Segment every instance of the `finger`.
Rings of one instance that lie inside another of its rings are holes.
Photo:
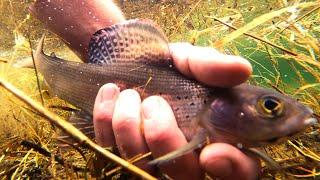
[[[113,132],[112,129],[112,119],[115,103],[118,96],[120,92],[118,87],[114,84],[109,83],[101,87],[97,95],[94,106],[93,114],[93,118],[94,128],[96,140],[98,144],[104,147],[114,146],[115,145]]]
[[[213,177],[225,179],[257,179],[259,173],[260,165],[259,160],[251,158],[242,153],[240,150],[233,146],[227,144],[221,143],[215,143],[205,147],[202,151],[200,155],[200,163],[204,170]]]
[[[145,138],[149,148],[155,158],[165,154],[177,149],[187,144],[186,138],[178,127],[173,113],[171,108],[167,102],[162,98],[157,96],[153,96],[144,100],[142,104],[142,114],[144,129]],[[201,173],[198,162],[198,156],[192,153],[190,153],[177,159],[172,162],[162,166],[160,168],[171,177],[174,179],[198,179],[201,177]]]
[[[212,86],[227,87],[234,86],[242,83],[246,81],[249,77],[252,72],[252,68],[250,63],[245,59],[238,56],[227,55],[220,53],[216,50],[212,48],[192,46],[191,44],[187,43],[174,43],[170,45],[170,50],[173,58],[175,66],[184,74],[190,77],[193,77],[198,80],[204,83]]]
[[[116,104],[113,117],[112,125],[114,132],[116,143],[120,153],[122,157],[128,159],[139,154],[143,154],[148,152],[148,149],[141,131],[141,123],[140,112],[141,100],[139,94],[135,90],[129,89],[121,92],[117,101]]]

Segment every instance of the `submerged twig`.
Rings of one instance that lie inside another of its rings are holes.
[[[5,63],[7,63],[9,61],[0,59],[0,62]]]
[[[284,91],[280,89],[276,86],[272,84],[269,84],[272,88],[279,92],[279,93],[287,95],[286,94]]]
[[[49,111],[26,95],[21,91],[19,90],[9,83],[2,79],[0,79],[0,85],[2,86],[10,92],[12,93],[18,98],[39,112],[44,117],[49,121],[51,122],[63,130],[82,145],[91,149],[100,154],[107,159],[109,159],[122,166],[135,174],[140,176],[145,179],[154,180],[156,180],[156,178],[139,168],[135,166],[123,159],[106,150],[92,141],[79,130],[76,128],[70,123],[64,120],[55,114]]]
[[[49,105],[48,108],[58,109],[70,112],[75,112],[80,110],[71,107],[58,105]]]
[[[307,149],[305,152],[302,148],[300,148],[292,142],[293,141],[288,140],[288,143],[292,146],[302,154],[307,157],[312,159],[318,162],[320,162],[320,157],[318,155],[311,151]]]

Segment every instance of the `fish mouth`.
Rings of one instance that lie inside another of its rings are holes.
[[[306,119],[305,118],[304,124],[305,126],[309,126],[316,125],[318,122],[316,118],[311,117]]]
[[[284,136],[271,138],[263,141],[264,143],[269,144],[275,144],[283,142],[286,140],[292,139],[296,137],[297,137],[303,133],[300,131],[296,131],[298,132],[295,132],[288,134]]]
[[[264,143],[269,144],[273,144],[277,143],[282,142],[285,140],[292,139],[298,136],[304,131],[301,130],[297,130],[299,131],[292,132],[288,134],[283,136],[275,137],[261,141]],[[317,119],[312,117],[308,117],[310,118],[306,118],[303,123],[305,128],[316,124],[318,123]]]

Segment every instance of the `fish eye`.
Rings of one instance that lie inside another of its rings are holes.
[[[268,117],[271,118],[273,118],[281,116],[283,114],[284,106],[283,102],[277,98],[276,97],[268,96],[264,96],[266,97],[262,97],[259,102],[260,109],[261,109],[263,114]]]

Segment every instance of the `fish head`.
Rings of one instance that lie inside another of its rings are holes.
[[[257,147],[275,143],[279,143],[286,139],[291,137],[302,131],[307,127],[318,122],[312,117],[313,113],[311,109],[303,105],[294,99],[290,97],[269,89],[248,85],[241,85],[233,88],[222,90],[214,99],[205,111],[200,119],[200,124],[210,133],[210,137],[213,141],[224,142],[249,147]]]

